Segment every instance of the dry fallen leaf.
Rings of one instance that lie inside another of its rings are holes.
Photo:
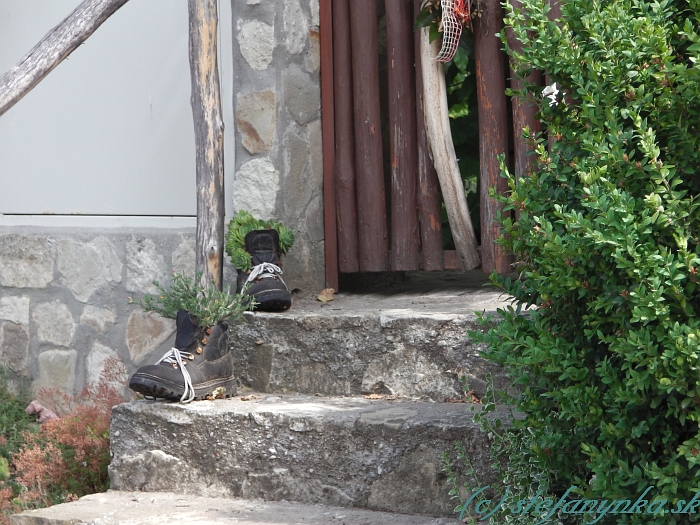
[[[212,395],[214,399],[221,399],[225,397],[226,392],[226,388],[224,387],[218,387],[213,391]]]
[[[376,399],[389,400],[395,400],[396,396],[395,395],[387,394],[369,394],[364,396],[364,398],[369,399],[373,399],[378,400]]]
[[[474,390],[470,390],[464,395],[473,403],[477,404],[481,404],[481,399],[477,396],[475,391]]]
[[[254,342],[256,343],[254,344],[261,345],[265,343],[265,341],[261,339]]]
[[[335,291],[333,288],[327,288],[322,290],[320,294],[317,297],[318,300],[322,302],[328,302],[333,300]]]
[[[259,397],[255,395],[251,394],[252,395],[245,396],[241,396],[240,400],[241,399],[243,401],[248,401],[256,399],[260,398]]]

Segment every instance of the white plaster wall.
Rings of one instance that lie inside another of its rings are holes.
[[[191,216],[196,214],[195,191],[195,151],[190,96],[187,1],[183,0],[130,0],[23,99],[0,119],[0,214],[57,214]],[[0,5],[0,75],[6,71],[79,4],[79,0],[1,0]],[[230,196],[234,162],[233,138],[230,4],[224,1],[220,6],[220,64],[227,147],[227,215],[231,215]]]

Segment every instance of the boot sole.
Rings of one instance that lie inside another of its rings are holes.
[[[254,297],[257,304],[254,310],[263,311],[281,311],[289,309],[292,303],[291,294],[287,291],[272,290],[274,291],[264,292],[254,294]]]
[[[184,392],[184,385],[174,385],[149,375],[140,375],[137,373],[131,379],[129,383],[130,389],[147,397],[177,401],[181,399]],[[228,398],[237,395],[237,387],[235,379],[231,379],[211,381],[203,385],[195,386],[194,390],[195,394],[195,400],[200,400],[212,395],[215,390],[221,387],[225,388],[225,392],[224,397]]]

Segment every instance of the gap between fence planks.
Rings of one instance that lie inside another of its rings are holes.
[[[420,55],[424,89],[425,123],[430,149],[438,176],[461,269],[465,271],[476,268],[481,263],[477,243],[470,216],[463,184],[452,140],[449,119],[444,71],[442,64],[434,60],[440,49],[440,43],[437,39],[431,44],[429,40],[428,28],[421,28],[420,33]]]
[[[30,91],[92,34],[104,21],[125,4],[129,0],[85,0],[60,23],[52,29],[18,62],[0,78],[0,116],[4,114]]]
[[[223,278],[224,224],[224,169],[223,146],[224,126],[222,117],[217,59],[217,32],[218,20],[216,0],[189,0],[189,56],[192,88],[191,101],[194,123],[196,151],[197,223],[196,232],[196,271],[202,273],[201,285],[209,285],[213,280],[218,290],[222,290]]]

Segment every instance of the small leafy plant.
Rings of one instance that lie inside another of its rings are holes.
[[[276,229],[279,235],[281,253],[285,255],[294,244],[295,239],[293,231],[276,221],[267,221],[256,219],[248,212],[244,210],[240,210],[230,222],[228,228],[226,236],[226,244],[225,248],[226,252],[231,258],[232,263],[237,270],[248,271],[251,267],[251,259],[250,254],[245,251],[245,237],[250,231],[269,229]]]
[[[160,290],[158,295],[145,294],[143,300],[137,301],[129,297],[129,302],[141,306],[144,311],[157,313],[163,317],[175,319],[178,311],[185,310],[197,319],[199,326],[212,326],[224,320],[235,321],[240,319],[245,311],[250,310],[256,305],[251,296],[237,295],[233,296],[227,292],[219,291],[212,285],[205,287],[200,285],[201,273],[199,273],[192,279],[180,274],[174,274],[170,288],[166,290],[157,280],[152,283]]]

